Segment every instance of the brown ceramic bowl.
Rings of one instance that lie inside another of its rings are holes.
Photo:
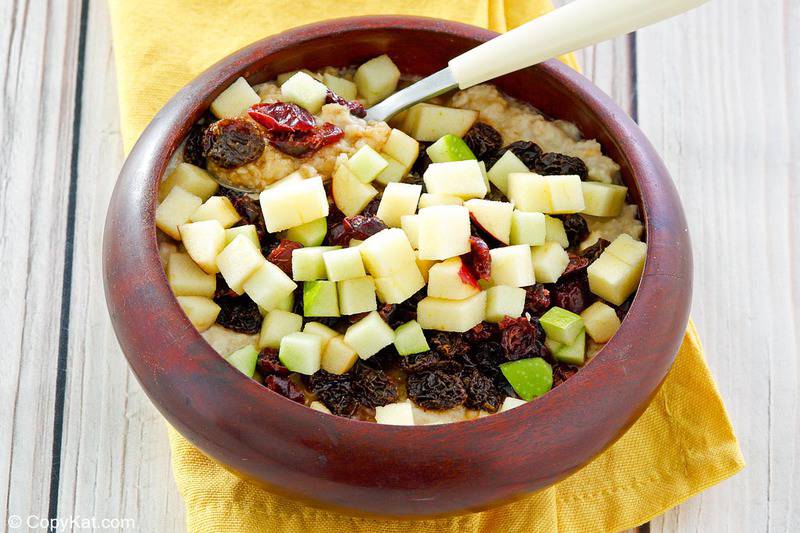
[[[320,506],[353,513],[402,517],[441,515],[480,510],[553,484],[581,467],[613,443],[639,417],[669,370],[682,338],[689,311],[692,279],[690,242],[682,208],[666,168],[638,127],[613,101],[583,77],[554,60],[495,80],[503,92],[532,104],[548,115],[577,123],[586,137],[599,139],[606,153],[622,165],[622,174],[640,208],[646,228],[648,255],[639,291],[620,330],[590,364],[569,381],[526,406],[478,420],[438,426],[398,427],[349,420],[321,413],[289,401],[242,375],[212,350],[182,312],[170,290],[158,255],[154,220],[157,186],[169,159],[189,129],[219,93],[240,75],[257,84],[294,69],[352,65],[387,52],[404,72],[424,76],[444,67],[450,58],[495,36],[493,32],[457,23],[412,17],[368,17],[335,20],[291,30],[258,42],[220,61],[185,87],[158,113],[129,155],[111,199],[105,231],[104,266],[106,298],[119,342],[139,383],[169,422],[195,445],[233,471],[276,492]]]

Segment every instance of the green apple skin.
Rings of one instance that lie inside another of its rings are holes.
[[[339,317],[340,315],[336,283],[331,281],[306,281],[303,285],[303,312],[305,317]]]
[[[528,358],[502,364],[500,366],[501,371],[516,393],[524,400],[529,401],[548,392],[552,388],[553,378],[552,367],[543,358]]]
[[[254,346],[248,345],[232,353],[225,357],[228,362],[248,377],[252,378],[255,373],[257,359],[259,352]]]
[[[477,159],[466,143],[461,138],[451,134],[446,134],[426,149],[426,151],[432,162],[437,163]]]
[[[584,329],[583,319],[578,315],[560,307],[553,307],[540,317],[540,322],[547,336],[560,343],[567,345],[572,344],[578,336]]]
[[[327,233],[327,218],[323,217],[307,223],[291,228],[286,231],[285,238],[292,241],[300,243],[305,247],[311,247],[320,246],[324,240]]]

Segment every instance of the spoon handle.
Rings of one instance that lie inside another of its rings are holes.
[[[709,0],[575,0],[560,8],[520,26],[450,60],[449,67],[461,90],[472,86],[543,61],[641,28],[697,7]]]

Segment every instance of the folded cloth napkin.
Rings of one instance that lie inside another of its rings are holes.
[[[197,532],[282,531],[424,532],[429,531],[566,531],[570,532],[617,531],[639,525],[742,469],[743,460],[728,417],[705,362],[695,327],[690,324],[673,368],[649,408],[619,441],[581,470],[556,485],[518,501],[484,512],[446,518],[411,522],[356,518],[311,508],[294,501],[268,493],[236,477],[197,450],[173,429],[169,429],[175,479],[186,504],[188,530]],[[332,17],[369,14],[414,14],[444,18],[504,31],[552,9],[549,0],[448,0],[443,3],[419,0],[305,0],[299,10],[297,0],[171,0],[110,0],[124,144],[127,152],[153,115],[179,88],[212,63],[252,41],[288,28]],[[570,56],[561,59],[576,67]]]

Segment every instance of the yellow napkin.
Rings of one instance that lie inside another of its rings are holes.
[[[690,324],[675,364],[651,405],[637,423],[612,447],[570,478],[517,502],[485,512],[450,518],[412,522],[355,518],[310,508],[264,491],[230,474],[196,449],[170,427],[174,474],[186,504],[188,530],[200,532],[289,531],[419,532],[436,531],[566,531],[570,532],[617,531],[639,525],[743,468],[743,460],[719,394],[706,365],[694,326]],[[124,144],[127,152],[153,115],[178,89],[205,68],[232,51],[267,35],[325,18],[364,14],[415,14],[445,18],[504,31],[552,9],[549,0],[303,0],[242,0],[225,2],[210,0],[110,0]],[[562,60],[576,67],[571,56]]]

